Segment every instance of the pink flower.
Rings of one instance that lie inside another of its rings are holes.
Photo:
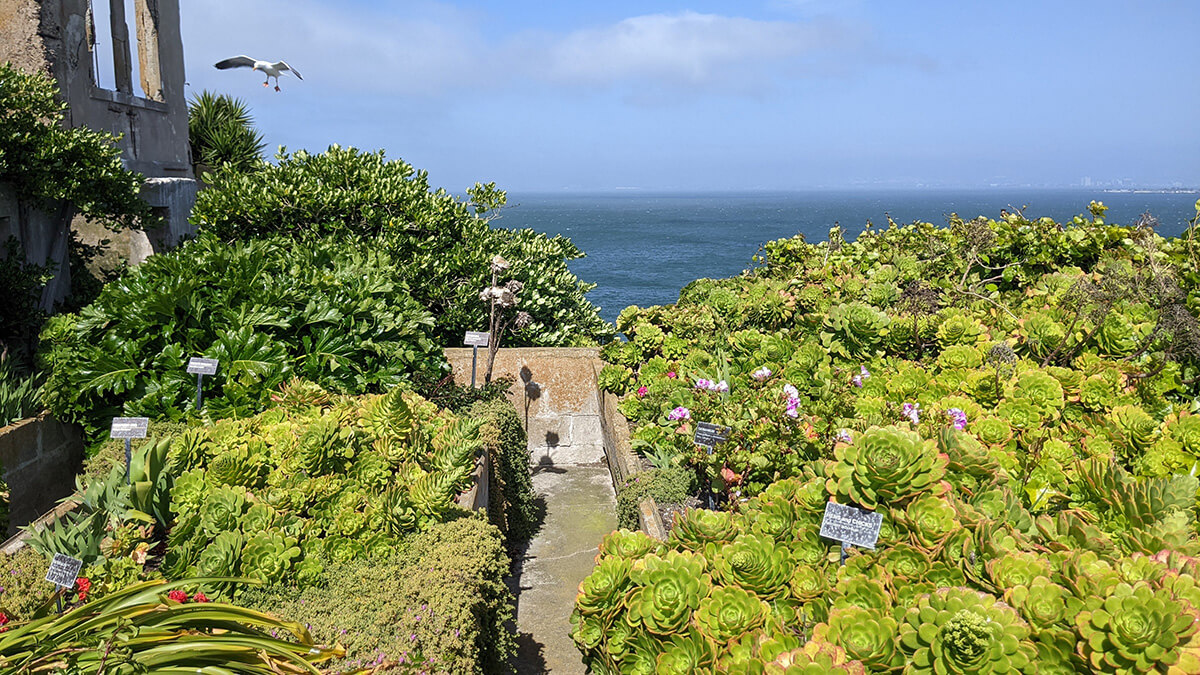
[[[711,381],[703,378],[696,379],[695,389],[702,390],[708,390],[712,388],[713,384]]]
[[[681,406],[672,410],[668,415],[668,419],[674,421],[691,419],[691,414],[688,408]]]
[[[949,408],[946,412],[956,430],[962,431],[966,429],[968,422],[967,416],[965,412],[958,408]]]
[[[670,371],[666,373],[666,376],[670,379],[675,379],[677,376],[675,372],[674,371]]]
[[[902,415],[907,418],[912,424],[917,425],[919,424],[920,405],[907,402],[903,404],[902,411]]]
[[[741,476],[727,467],[723,467],[720,472],[721,476],[727,484],[735,484],[741,480]]]
[[[210,602],[209,598],[202,592],[198,592],[193,595],[193,601],[200,603],[205,603]]]
[[[645,386],[640,386],[637,390],[637,397],[641,398],[646,396],[648,392],[648,388]]]
[[[772,373],[770,369],[764,366],[757,370],[751,373],[751,377],[757,381],[762,382],[769,378]]]
[[[724,380],[722,380],[711,387],[710,386],[710,390],[722,393],[729,391],[729,384]]]
[[[856,387],[861,388],[863,385],[863,380],[861,376],[856,374],[851,379],[852,384]]]
[[[783,388],[783,392],[791,399],[798,398],[799,393],[796,387],[790,384],[785,384]]]
[[[188,596],[186,592],[178,589],[170,591],[167,595],[169,599],[179,603],[184,603],[188,601]]]

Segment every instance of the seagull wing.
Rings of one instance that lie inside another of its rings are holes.
[[[216,63],[215,67],[222,70],[226,69],[244,67],[253,67],[256,62],[256,60],[244,55],[240,55],[232,58],[225,59]]]
[[[303,79],[300,73],[295,69],[291,67],[284,61],[280,61],[273,64],[272,63],[272,67],[279,71],[289,71],[293,73],[298,79]]]

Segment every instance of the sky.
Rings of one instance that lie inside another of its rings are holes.
[[[207,88],[248,102],[269,146],[319,151],[334,143],[385,151],[429,172],[432,183],[456,193],[481,180],[511,191],[714,190],[1024,186],[1117,185],[1200,187],[1200,3],[1193,0],[1043,0],[975,1],[815,0],[539,2],[327,0],[180,0],[189,97]],[[249,70],[217,71],[214,62],[237,55],[287,62],[303,74],[303,82],[284,76],[279,94]]]

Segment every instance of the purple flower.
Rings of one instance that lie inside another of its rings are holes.
[[[710,390],[722,393],[729,391],[729,385],[725,380],[721,380],[720,382],[715,384],[710,387]]]
[[[796,387],[790,384],[784,384],[783,391],[790,399],[799,397],[799,393]]]
[[[680,406],[672,410],[668,415],[668,419],[673,421],[682,420],[687,420],[691,418],[690,410],[686,407]]]
[[[966,429],[968,422],[966,413],[960,409],[956,408],[949,408],[946,412],[956,430],[962,431]]]
[[[696,380],[695,388],[698,390],[708,390],[712,388],[713,384],[710,380],[704,378],[700,378]]]
[[[836,440],[843,443],[849,444],[853,442],[853,439],[849,430],[845,429],[842,429],[837,432]]]
[[[871,378],[871,374],[864,364],[860,368],[860,376],[863,380]]]
[[[786,406],[785,413],[788,416],[794,419],[798,417],[798,409],[800,402],[798,398],[794,396],[789,396]]]
[[[764,366],[759,369],[754,371],[750,376],[757,381],[762,382],[769,378],[772,373],[770,369]]]
[[[863,380],[861,375],[854,375],[851,379],[852,384],[856,387],[861,388],[863,385]]]
[[[919,424],[920,405],[918,404],[905,402],[903,405],[902,410],[902,415],[908,418],[911,423],[915,425]]]

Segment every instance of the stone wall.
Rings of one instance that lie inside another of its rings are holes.
[[[84,445],[81,429],[75,425],[59,422],[45,413],[39,417],[27,419],[0,429],[0,462],[9,491],[10,519],[8,535],[14,534],[20,526],[30,523],[52,508],[57,501],[71,493],[84,456]]]
[[[599,362],[598,348],[504,348],[497,353],[493,378],[507,377],[515,381],[507,394],[523,420],[532,453],[531,461],[535,466],[603,463],[605,457],[597,382]],[[457,383],[470,385],[471,377],[472,348],[450,348],[445,350]],[[479,351],[478,382],[482,385],[488,351],[482,347]]]

